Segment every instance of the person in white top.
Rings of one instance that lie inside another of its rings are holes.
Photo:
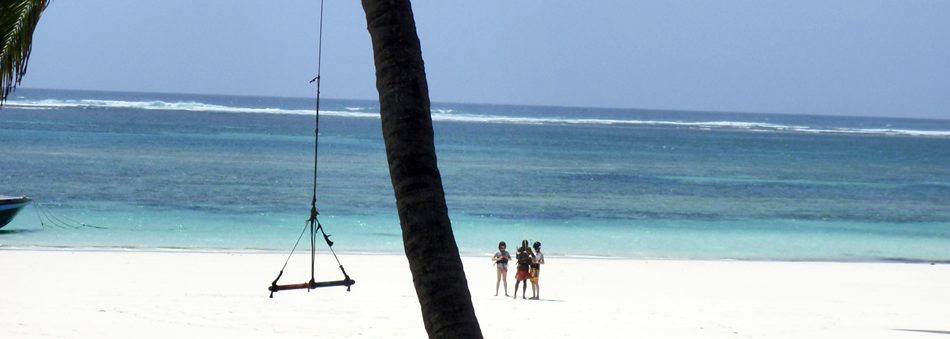
[[[532,261],[531,268],[530,277],[533,295],[531,299],[535,300],[539,300],[539,296],[540,288],[538,283],[540,272],[540,266],[545,263],[544,260],[544,256],[541,250],[541,243],[536,241],[533,245],[534,252],[534,256]]]

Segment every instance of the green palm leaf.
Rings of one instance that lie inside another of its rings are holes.
[[[21,81],[26,71],[32,47],[32,36],[42,13],[52,0],[0,0],[0,40],[0,80],[0,107],[8,96]]]

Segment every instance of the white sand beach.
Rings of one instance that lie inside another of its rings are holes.
[[[488,257],[464,257],[464,263],[481,328],[486,338],[522,337],[557,338],[940,338],[950,335],[950,266],[941,264],[694,261],[548,258],[541,277],[541,302],[494,296],[494,272]],[[357,283],[349,293],[343,287],[279,292],[270,300],[266,289],[284,262],[286,255],[259,253],[148,252],[0,249],[0,338],[424,338],[425,334],[405,257],[394,255],[341,255],[342,262]],[[280,283],[304,283],[309,277],[309,255],[295,256]],[[317,279],[336,280],[341,276],[331,255],[318,256]]]

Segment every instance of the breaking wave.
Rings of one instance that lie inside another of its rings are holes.
[[[786,132],[828,134],[882,135],[907,136],[950,137],[950,130],[923,130],[875,128],[819,127],[740,121],[691,121],[616,119],[509,116],[459,113],[451,109],[432,109],[433,121],[472,123],[514,124],[523,125],[605,125],[684,128],[707,130],[742,130],[762,132]],[[301,109],[238,107],[187,101],[170,102],[162,101],[132,101],[87,99],[77,100],[58,100],[54,99],[30,100],[18,98],[7,102],[6,106],[19,109],[47,110],[68,108],[75,109],[108,109],[161,110],[238,113],[309,115],[314,113],[312,109]],[[341,110],[320,111],[322,115],[352,118],[379,118],[379,112],[366,112],[367,108],[359,107],[346,107]]]

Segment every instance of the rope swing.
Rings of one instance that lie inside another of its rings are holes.
[[[277,277],[268,288],[272,299],[274,292],[285,290],[304,289],[310,290],[322,287],[346,286],[348,292],[355,281],[350,278],[332,247],[334,243],[330,239],[330,235],[326,234],[322,225],[318,219],[319,212],[316,207],[316,194],[317,176],[319,124],[321,71],[324,0],[320,1],[320,13],[318,41],[317,75],[309,83],[316,83],[315,120],[314,139],[313,186],[310,215],[295,244]],[[306,283],[282,285],[277,284],[304,234],[309,230],[311,253],[311,279]],[[318,233],[322,236],[335,259],[344,277],[342,280],[317,282],[314,277],[316,252],[316,241]]]

